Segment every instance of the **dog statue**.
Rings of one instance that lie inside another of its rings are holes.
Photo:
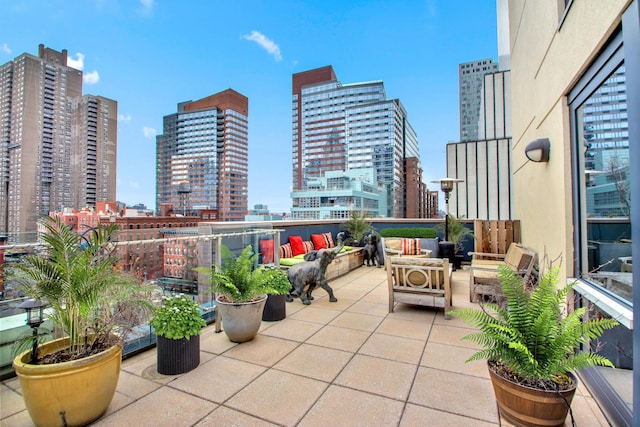
[[[337,301],[325,277],[326,267],[333,261],[344,245],[342,239],[342,232],[338,236],[339,243],[337,247],[333,249],[322,249],[305,254],[305,262],[291,266],[287,271],[288,278],[292,286],[286,298],[288,302],[292,302],[294,297],[300,297],[303,304],[309,305],[313,299],[312,291],[318,286],[326,290],[329,295],[331,303]]]
[[[363,265],[370,266],[374,266],[381,267],[380,259],[378,255],[378,236],[376,233],[372,233],[365,238],[365,245],[363,249]]]

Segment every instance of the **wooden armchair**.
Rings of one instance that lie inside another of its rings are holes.
[[[451,284],[452,266],[447,259],[403,256],[388,256],[385,263],[387,274],[389,297],[389,312],[393,312],[396,302],[418,305],[444,308],[445,319],[449,319],[448,311],[452,308],[452,297]]]
[[[470,301],[475,302],[483,298],[488,297],[492,298],[495,303],[503,293],[498,279],[498,265],[505,265],[509,267],[520,275],[526,280],[531,276],[537,261],[537,255],[532,251],[519,243],[511,243],[508,248],[506,254],[487,253],[479,252],[468,252],[472,259],[470,269]]]

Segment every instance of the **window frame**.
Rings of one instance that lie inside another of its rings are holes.
[[[640,123],[632,118],[640,117],[640,13],[637,0],[634,0],[623,14],[621,24],[613,35],[567,96],[571,121],[570,131],[571,137],[571,162],[573,183],[572,190],[574,229],[574,272],[578,277],[581,272],[580,267],[586,261],[587,251],[581,244],[586,241],[586,204],[584,204],[582,188],[584,176],[584,165],[579,150],[581,146],[577,143],[576,111],[601,83],[621,64],[625,65],[630,165],[640,165]],[[632,425],[640,419],[617,395],[603,375],[595,368],[588,368],[579,373],[591,392],[598,400],[609,421],[614,425]],[[640,253],[640,209],[632,209],[629,220],[632,225],[632,252]],[[601,296],[608,297],[603,289],[581,279],[575,289],[585,295],[593,302]],[[640,315],[640,292],[634,292],[632,306],[614,308],[613,311],[626,312],[624,319],[632,322],[632,318]],[[630,192],[632,200],[640,200],[640,167],[630,169]],[[633,361],[634,378],[640,366],[640,328],[633,328],[633,352],[636,356]],[[633,408],[640,411],[640,381],[633,381]],[[634,282],[640,283],[640,272],[637,268],[632,277]],[[558,27],[558,32],[571,5],[570,0]],[[620,302],[610,298],[613,304]]]

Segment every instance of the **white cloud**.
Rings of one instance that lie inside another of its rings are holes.
[[[100,79],[99,74],[97,70],[95,70],[89,73],[85,73],[83,76],[83,82],[90,85],[98,83]]]
[[[2,43],[4,44],[0,45],[0,51],[4,52],[5,53],[10,54],[12,51],[8,46],[6,43]]]
[[[275,60],[278,61],[282,60],[282,58],[279,46],[273,41],[269,39],[264,35],[259,32],[254,30],[251,34],[242,36],[245,40],[254,41],[263,48],[270,54],[274,56]]]
[[[154,0],[139,0],[142,7],[141,12],[142,15],[150,15],[153,11],[154,4]]]
[[[129,114],[126,115],[120,114],[118,116],[118,121],[123,122],[130,122],[132,118],[133,117]]]
[[[143,131],[145,138],[151,139],[155,137],[157,133],[156,129],[149,127],[145,126],[144,128],[143,126]]]
[[[129,181],[128,183],[128,187],[134,189],[138,189],[140,188],[140,184],[138,182],[134,181]]]
[[[68,57],[67,60],[67,65],[78,70],[83,70],[84,68],[84,61],[85,55],[81,53],[76,53],[76,58],[78,59],[73,59],[72,57]]]

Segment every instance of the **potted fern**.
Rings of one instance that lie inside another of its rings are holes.
[[[100,226],[88,230],[80,236],[59,218],[44,217],[41,222],[47,232],[43,235],[46,254],[26,256],[12,268],[11,276],[27,295],[47,304],[46,316],[53,324],[56,339],[36,347],[35,358],[30,349],[16,356],[12,364],[19,379],[25,405],[35,425],[85,425],[102,416],[113,398],[119,377],[123,343],[128,331],[147,320],[151,308],[149,287],[139,284],[134,277],[119,272],[115,266],[117,259],[113,240],[116,225]]]
[[[255,268],[259,254],[254,252],[251,245],[246,246],[236,258],[228,247],[221,245],[221,251],[222,265],[196,269],[199,273],[209,276],[211,280],[211,290],[217,294],[216,300],[217,308],[222,320],[223,329],[230,341],[239,343],[248,341],[253,339],[259,330],[265,303],[268,295],[283,295],[289,292],[290,284],[284,271],[270,266],[261,265]]]
[[[171,297],[164,297],[162,305],[155,308],[153,316],[149,324],[154,328],[157,338],[157,370],[160,374],[171,375],[186,373],[196,368],[200,362],[200,332],[207,325],[201,314],[199,304],[183,294]]]
[[[538,426],[563,426],[577,385],[577,377],[571,372],[595,365],[614,367],[609,360],[597,354],[586,351],[577,351],[582,344],[587,347],[607,329],[615,327],[618,323],[612,319],[598,318],[585,320],[586,307],[578,308],[568,313],[563,310],[571,284],[557,290],[559,267],[553,267],[541,277],[533,289],[528,289],[522,278],[506,266],[500,266],[498,275],[504,295],[505,306],[486,303],[481,309],[463,308],[450,311],[451,314],[478,328],[478,332],[472,333],[462,338],[480,345],[483,349],[471,356],[467,361],[486,359],[496,398],[501,415],[515,425]]]

